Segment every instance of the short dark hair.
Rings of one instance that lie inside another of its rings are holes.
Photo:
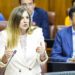
[[[73,7],[73,3],[75,2],[75,0],[72,0],[72,5]]]
[[[21,0],[19,0],[19,4],[21,4]],[[32,1],[34,2],[35,0]]]
[[[75,7],[71,7],[73,8],[70,8],[69,15],[69,16],[72,20],[73,14],[75,11]]]

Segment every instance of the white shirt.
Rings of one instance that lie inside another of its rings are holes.
[[[34,12],[33,10],[31,17],[31,22],[33,22],[33,18]]]
[[[27,36],[26,35],[22,35],[21,34],[20,39],[21,46],[24,52],[26,49],[27,40],[26,42],[27,39]]]
[[[38,28],[35,29],[31,35],[27,35],[27,37],[25,36],[21,36],[18,42],[18,44],[14,49],[13,47],[13,51],[16,50],[17,51],[15,55],[14,55],[12,59],[8,65],[5,72],[5,75],[41,75],[41,69],[40,64],[41,64],[45,63],[48,59],[47,52],[46,55],[46,60],[43,61],[43,63],[40,59],[40,54],[36,52],[36,48],[39,47],[41,41],[42,43],[43,48],[45,48],[44,37],[43,36],[42,29],[38,27]],[[7,35],[5,31],[4,30],[0,36],[0,59],[2,57],[5,51],[5,47],[6,43],[5,44],[7,36]],[[24,44],[26,44],[25,48],[24,45]],[[29,70],[30,67],[32,70]],[[26,52],[23,51],[24,49],[25,51]]]
[[[72,26],[72,34],[73,46],[73,53],[72,58],[75,58],[75,31]]]

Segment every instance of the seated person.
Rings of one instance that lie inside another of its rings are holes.
[[[68,26],[72,25],[70,19],[68,15],[65,19],[65,26]]]
[[[5,19],[2,13],[0,13],[0,21],[4,21]]]
[[[68,8],[67,13],[67,15],[65,19],[65,26],[71,26],[72,24],[70,19],[68,15],[70,8]],[[72,7],[75,7],[75,0],[72,0]]]
[[[75,43],[75,8],[71,8],[69,12],[69,16],[72,22],[72,26],[61,29],[63,30],[58,31],[56,36],[54,44],[52,49],[51,56],[51,61],[56,62],[75,62],[75,45],[74,47]]]

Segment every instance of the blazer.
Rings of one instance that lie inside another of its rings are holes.
[[[16,54],[15,54],[6,68],[5,75],[41,75],[41,68],[40,64],[44,64],[48,59],[48,57],[46,51],[45,52],[46,56],[46,60],[42,62],[41,60],[40,62],[40,54],[36,52],[37,47],[41,46],[40,45],[40,41],[41,42],[44,49],[45,51],[45,47],[44,38],[42,33],[42,29],[38,27],[31,33],[33,34],[27,34],[26,44],[26,48],[24,50],[21,46],[20,40],[23,38],[19,38],[18,44],[14,49],[13,47],[13,51],[16,50],[17,51]],[[5,48],[7,41],[6,42],[8,35],[7,37],[6,31],[2,31],[0,37],[1,35],[0,40],[0,60],[4,54],[5,50]]]
[[[41,27],[43,30],[43,34],[45,39],[50,39],[50,35],[49,24],[48,16],[47,12],[40,8],[35,7],[37,8],[34,9],[33,22],[35,22],[37,26]]]
[[[58,31],[56,36],[54,44],[52,49],[51,56],[51,61],[60,62],[66,62],[68,58],[71,58],[73,53],[73,48],[72,35],[72,26],[70,26],[70,27],[62,29],[63,30]]]

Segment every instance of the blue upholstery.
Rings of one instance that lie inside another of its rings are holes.
[[[0,13],[0,21],[4,21],[5,19],[2,13]]]

